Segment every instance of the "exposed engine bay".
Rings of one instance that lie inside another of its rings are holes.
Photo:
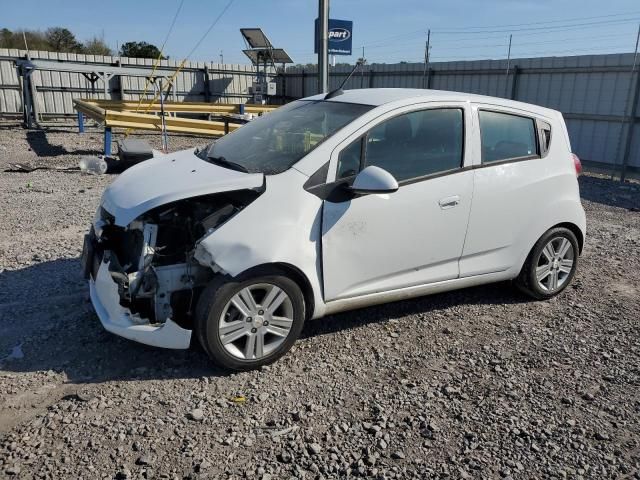
[[[259,196],[261,192],[252,189],[214,194],[180,200],[157,207],[147,212],[125,227],[115,225],[114,218],[102,207],[93,231],[95,250],[93,263],[85,273],[94,277],[101,262],[108,263],[109,273],[118,286],[120,305],[131,311],[131,320],[147,324],[162,324],[169,318],[184,328],[191,328],[193,315],[199,294],[208,281],[216,274],[210,266],[203,266],[194,257],[194,251],[199,241],[235,215]]]

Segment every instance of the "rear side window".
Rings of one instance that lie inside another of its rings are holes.
[[[413,112],[397,116],[378,125],[369,132],[366,138],[365,166],[373,165],[380,167],[388,171],[400,182],[460,168],[462,163],[464,137],[463,110],[455,108],[431,109]]]
[[[526,157],[534,157],[539,155],[536,138],[536,127],[533,119],[516,115],[480,110],[479,114],[482,146],[482,163],[489,163]]]

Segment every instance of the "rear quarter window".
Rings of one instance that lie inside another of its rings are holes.
[[[482,164],[516,159],[539,156],[535,119],[516,115],[491,111],[479,110],[482,151]]]

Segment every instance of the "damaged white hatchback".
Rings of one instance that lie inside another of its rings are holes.
[[[535,299],[550,298],[566,288],[574,275],[585,236],[585,220],[578,189],[579,160],[571,152],[567,131],[560,112],[502,99],[433,90],[371,89],[316,96],[290,103],[203,148],[158,156],[126,170],[106,190],[84,245],[83,264],[95,310],[106,330],[133,340],[158,347],[187,348],[195,337],[215,362],[234,369],[253,368],[274,361],[288,351],[300,333],[305,320],[355,308],[496,281],[512,280]]]

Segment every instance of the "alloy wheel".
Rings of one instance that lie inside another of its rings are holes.
[[[218,332],[221,343],[227,352],[237,358],[244,360],[258,360],[272,353],[285,341],[291,330],[294,316],[292,301],[284,290],[275,285],[267,283],[260,283],[245,287],[234,295],[225,306],[220,317],[218,325]]]
[[[552,293],[560,289],[569,278],[573,268],[575,259],[575,252],[572,243],[562,235],[551,239],[544,247],[538,259],[535,275],[539,286],[543,290],[547,292]]]

